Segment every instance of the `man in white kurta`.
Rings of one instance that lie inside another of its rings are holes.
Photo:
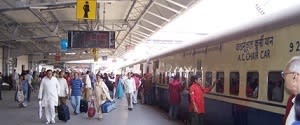
[[[47,76],[43,78],[41,82],[40,87],[38,98],[42,102],[42,106],[45,107],[45,115],[47,120],[46,124],[53,123],[51,124],[55,123],[55,106],[58,106],[58,98],[60,87],[59,83],[56,77],[52,77],[52,72],[51,70],[47,70]]]
[[[128,73],[128,78],[124,78],[125,83],[124,84],[126,95],[128,103],[128,110],[132,110],[133,108],[133,92],[135,91],[136,85],[135,87],[135,82],[133,78],[133,74],[132,73]]]
[[[66,104],[67,98],[69,94],[69,90],[67,82],[65,78],[64,77],[64,73],[65,75],[64,71],[60,71],[59,73],[59,77],[57,79],[59,83],[60,87],[59,93],[58,97],[59,95],[59,104],[62,105],[60,104],[64,105]]]

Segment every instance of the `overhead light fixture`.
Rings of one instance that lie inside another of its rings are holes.
[[[65,53],[65,55],[75,55],[77,53],[73,52],[68,52],[70,53]]]
[[[49,53],[50,57],[52,55],[56,55],[56,53]]]
[[[28,8],[33,9],[48,9],[48,7],[44,6],[31,6]]]

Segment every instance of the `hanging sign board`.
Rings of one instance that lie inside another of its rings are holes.
[[[95,20],[96,18],[96,0],[77,0],[76,11],[76,18],[78,19],[82,19]]]

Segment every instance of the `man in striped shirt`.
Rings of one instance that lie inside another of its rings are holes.
[[[71,103],[74,110],[74,114],[76,115],[80,113],[80,106],[81,92],[82,84],[83,84],[81,80],[80,78],[79,80],[79,74],[76,72],[74,75],[74,79],[71,80]]]

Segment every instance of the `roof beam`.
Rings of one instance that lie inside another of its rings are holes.
[[[50,32],[54,32],[55,28],[52,28],[50,24],[47,20],[47,19],[43,17],[42,12],[41,14],[40,10],[36,9],[28,9],[44,24],[45,26],[46,24],[46,26],[49,30]]]
[[[175,1],[171,0],[165,0],[168,2],[173,4],[182,8],[187,9],[187,6],[184,5]]]
[[[149,31],[153,33],[156,32],[154,30],[139,24],[136,26],[140,26],[139,27]]]
[[[24,40],[24,42],[29,41],[31,41],[33,39],[43,39],[53,37],[60,37],[58,36],[54,36],[56,35],[52,36],[43,36],[29,37],[18,37],[20,38],[16,37],[15,37],[11,39],[3,39],[1,40],[0,38],[0,42],[11,41],[23,42]]]
[[[148,37],[135,32],[131,32],[131,34],[137,35],[144,38],[144,39]]]
[[[138,30],[136,30],[132,33],[137,33],[146,37],[150,37],[150,35]]]
[[[163,28],[161,26],[155,23],[144,18],[141,20],[145,21],[145,22],[157,27],[158,28]]]
[[[10,6],[13,8],[0,8],[0,12],[13,11],[19,10],[32,9],[40,9],[45,10],[50,9],[63,8],[61,7],[68,8],[66,7],[74,8],[74,7],[76,3],[75,0],[73,3],[73,1],[71,2],[55,2],[55,5],[53,2],[43,3],[33,4],[29,4],[23,7],[14,7]]]
[[[15,6],[13,5],[6,0],[2,0],[2,1],[12,8],[13,7]]]
[[[146,12],[146,13],[154,16],[159,18],[168,22],[171,21],[169,19],[155,13],[150,11]]]
[[[139,43],[143,41],[144,39],[138,37],[133,35],[134,36],[130,36],[137,40],[139,40]]]
[[[21,23],[23,24],[19,26],[27,28],[33,27],[34,28],[44,27],[47,25],[43,24],[39,23],[41,22],[36,22],[34,23]],[[59,23],[63,24],[64,26],[73,25],[87,25],[86,22],[82,21],[59,21]],[[127,24],[127,22],[121,19],[117,19],[115,20],[108,20],[104,21],[106,22],[106,25],[121,24],[119,25],[126,24]],[[56,21],[49,21],[47,22],[51,25],[56,25],[58,22]],[[19,25],[16,23],[10,23],[10,25]],[[6,25],[4,24],[0,24],[1,25]]]
[[[158,5],[164,8],[173,12],[177,13],[177,14],[181,12],[177,10],[168,6],[161,3],[155,1],[154,4]]]
[[[125,21],[128,21],[130,14],[132,11],[134,7],[134,5],[135,5],[137,0],[133,0],[133,2],[125,18]]]
[[[126,43],[133,43],[137,44],[141,42],[135,39],[129,38],[130,39],[126,39],[124,40],[128,42]]]
[[[132,27],[131,25],[131,27],[127,33],[124,37],[125,40],[126,38],[129,34],[134,28],[138,23],[141,18],[142,20],[142,18],[152,5],[153,7],[153,0],[149,0],[149,3],[147,4],[142,12],[142,14],[140,14],[136,21],[133,25]],[[117,44],[116,50],[121,46],[123,42],[121,42],[118,46]],[[124,41],[123,39],[122,41]]]

